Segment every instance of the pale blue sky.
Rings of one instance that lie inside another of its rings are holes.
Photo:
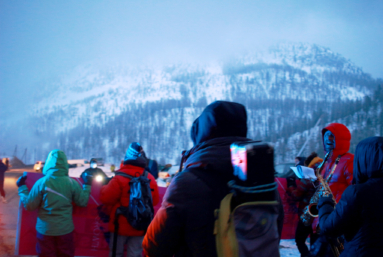
[[[33,90],[39,90],[39,84],[48,81],[85,63],[108,63],[123,62],[132,64],[139,63],[164,63],[220,60],[248,51],[253,51],[283,41],[315,43],[327,47],[349,59],[374,77],[383,77],[383,14],[383,1],[354,1],[350,0],[330,1],[258,1],[254,0],[244,1],[218,1],[148,0],[130,1],[72,0],[0,0],[0,108],[11,106],[16,102],[27,103]],[[19,111],[24,110],[22,106],[17,105]]]

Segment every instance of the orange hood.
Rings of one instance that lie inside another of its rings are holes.
[[[331,159],[333,159],[340,155],[342,155],[348,152],[350,147],[351,135],[350,131],[348,129],[345,125],[338,123],[331,123],[322,130],[322,143],[324,148],[324,135],[328,130],[332,132],[332,133],[335,137],[335,146]]]

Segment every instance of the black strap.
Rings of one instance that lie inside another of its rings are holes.
[[[118,236],[119,224],[118,222],[119,214],[117,214],[117,209],[116,212],[114,223],[115,227],[114,229],[115,229],[113,237],[112,255],[112,257],[116,257],[117,238]]]
[[[123,172],[115,172],[115,175],[117,175],[132,179],[134,178],[134,177],[127,174]]]
[[[137,177],[133,176],[127,174],[123,172],[115,172],[115,175],[117,175],[132,179],[135,178]],[[146,178],[148,177],[148,171],[144,170],[144,171],[143,175],[140,175]]]

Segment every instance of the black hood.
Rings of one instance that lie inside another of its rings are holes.
[[[369,137],[359,142],[356,148],[354,159],[353,170],[354,181],[358,184],[362,184],[371,178],[378,178],[383,177],[383,137]]]
[[[221,137],[246,137],[247,133],[247,117],[246,110],[244,106],[238,103],[222,101],[215,101],[206,107],[202,113],[194,122],[191,129],[191,138],[194,144],[197,145],[208,140]]]
[[[234,179],[234,172],[233,167],[231,162],[231,158],[230,145],[235,142],[245,142],[251,140],[243,137],[222,137],[209,140],[197,145],[188,151],[184,153],[183,157],[185,162],[184,163],[184,168],[198,168],[204,170],[214,176],[219,176],[222,180],[229,181]]]

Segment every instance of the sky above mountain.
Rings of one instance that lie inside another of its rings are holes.
[[[181,0],[163,1],[103,1],[99,0],[65,1],[56,0],[32,1],[20,0],[16,1],[0,0],[0,111],[10,106],[17,113],[26,111],[29,104],[40,99],[30,97],[42,87],[78,66],[89,63],[99,65],[113,65],[117,63],[142,64],[166,64],[180,62],[207,62],[227,59],[249,52],[263,50],[271,45],[286,41],[313,43],[327,47],[349,59],[366,72],[375,77],[383,77],[383,52],[381,48],[383,41],[383,1],[315,1],[231,1],[185,1]]]

